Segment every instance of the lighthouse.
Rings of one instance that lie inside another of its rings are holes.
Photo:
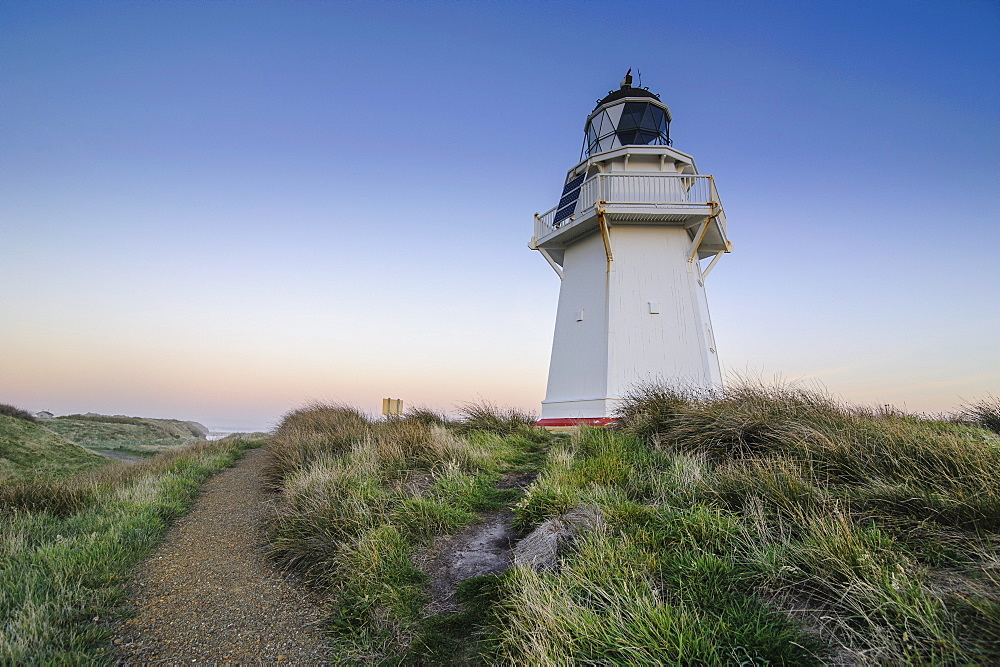
[[[635,386],[652,382],[697,388],[721,386],[721,373],[704,284],[720,257],[731,250],[725,216],[712,175],[699,174],[692,156],[673,148],[670,132],[671,112],[656,93],[633,85],[629,69],[618,90],[610,91],[586,118],[581,160],[568,170],[559,203],[545,214],[536,214],[530,247],[542,255],[561,280],[546,395],[539,425],[550,427],[608,423],[622,398]]]

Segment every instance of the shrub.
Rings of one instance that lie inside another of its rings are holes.
[[[0,404],[0,415],[3,415],[20,419],[32,422],[36,422],[38,421],[34,415],[29,412],[9,404]]]

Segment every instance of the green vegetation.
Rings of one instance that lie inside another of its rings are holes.
[[[239,459],[244,449],[262,444],[234,438],[179,447],[158,457],[132,465],[110,464],[94,471],[63,478],[44,477],[0,483],[0,619],[0,664],[73,664],[110,661],[112,656],[106,644],[116,607],[126,598],[129,571],[146,557],[163,536],[170,521],[186,512],[204,478]]]
[[[44,420],[44,426],[71,441],[90,449],[125,451],[149,457],[176,447],[204,440],[208,432],[204,426],[195,422],[165,419],[97,415],[91,414],[82,415],[76,414]]]
[[[504,654],[517,663],[655,664],[659,663],[714,664],[813,663],[820,645],[753,590],[759,574],[752,563],[733,551],[748,539],[737,515],[700,498],[709,471],[703,460],[658,450],[636,437],[606,430],[585,429],[580,436],[553,448],[546,468],[517,509],[518,520],[528,527],[578,507],[586,507],[602,518],[592,529],[582,534],[549,572],[517,567],[510,578],[502,636]]]
[[[429,545],[435,536],[456,532],[477,519],[479,513],[512,503],[520,494],[519,490],[496,488],[503,473],[528,467],[549,435],[530,425],[530,416],[515,424],[509,415],[495,415],[506,435],[473,428],[470,422],[483,416],[476,411],[459,422],[463,436],[423,411],[390,421],[372,422],[351,407],[312,405],[287,415],[270,441],[271,463],[270,478],[283,494],[284,508],[273,530],[273,555],[279,562],[304,574],[310,582],[329,591],[335,600],[331,622],[336,659],[343,661],[388,660],[405,656],[418,662],[431,657],[445,634],[456,642],[455,632],[465,638],[477,625],[457,627],[427,612],[427,576],[414,565],[416,549]]]
[[[97,468],[106,464],[106,459],[83,448],[44,428],[41,423],[21,417],[11,416],[0,413],[0,482],[6,479],[43,475],[64,475]]]
[[[9,404],[0,404],[0,416],[5,416],[12,417],[31,422],[37,422],[37,418],[32,413]]]
[[[739,386],[715,394],[646,387],[624,401],[616,427],[556,437],[532,426],[532,416],[482,403],[467,405],[457,421],[421,408],[394,420],[374,421],[348,406],[312,405],[288,414],[270,440],[267,479],[280,494],[279,514],[270,528],[272,558],[332,596],[329,631],[340,662],[550,664],[817,664],[822,662],[989,664],[1000,662],[1000,437],[992,428],[996,400],[981,401],[950,420],[844,406],[824,395],[792,388]],[[107,661],[108,624],[125,594],[129,570],[149,553],[173,518],[183,513],[205,478],[257,444],[241,437],[180,447],[134,466],[109,464],[24,418],[0,414],[0,463],[8,469],[0,494],[0,663]],[[457,591],[460,608],[444,604],[438,578],[454,537],[486,515],[511,517],[516,536],[558,534],[545,558],[522,558],[508,571],[465,579]],[[105,427],[140,427],[128,417],[109,421],[86,417],[56,421]]]
[[[470,433],[478,431],[492,433],[502,436],[512,435],[523,432],[526,424],[534,424],[535,416],[512,408],[503,409],[485,401],[466,403],[461,407],[462,419],[454,425],[460,433]]]
[[[994,432],[1000,434],[1000,398],[993,396],[989,396],[978,401],[967,404],[959,413],[959,420],[963,420]]]
[[[424,414],[377,423],[344,406],[311,406],[286,416],[275,438],[271,477],[284,499],[284,512],[273,533],[274,557],[332,593],[336,601],[331,625],[339,660],[401,663],[658,664],[735,664],[851,662],[956,664],[1000,662],[1000,437],[978,425],[844,406],[822,395],[795,389],[740,386],[712,395],[648,387],[626,400],[615,429],[586,429],[569,439],[542,434],[524,418],[486,405],[468,406],[464,418],[453,423]],[[525,531],[568,523],[574,514],[592,518],[576,524],[548,561],[531,568],[528,560],[499,575],[471,578],[458,591],[466,606],[454,613],[434,613],[430,577],[415,564],[437,536],[458,532],[486,510],[513,503],[515,527]],[[501,474],[541,466],[541,473],[525,492],[497,488]]]
[[[748,621],[767,607],[788,610],[837,655],[859,661],[924,663],[995,662],[1000,656],[1000,592],[997,573],[1000,519],[1000,438],[985,430],[886,411],[879,412],[842,406],[824,396],[793,389],[742,386],[717,395],[699,395],[652,387],[639,392],[624,403],[619,432],[585,431],[576,441],[553,451],[550,464],[519,508],[519,518],[529,524],[573,506],[598,506],[606,522],[583,540],[558,575],[517,572],[522,581],[513,610],[538,599],[553,599],[549,635],[562,636],[570,654],[509,628],[506,641],[513,654],[531,659],[552,651],[566,659],[589,659],[599,627],[580,628],[577,614],[557,593],[575,587],[605,594],[615,586],[648,587],[642,603],[650,611],[635,620],[638,633],[663,605],[670,607],[660,630],[667,635],[684,625],[684,612],[700,619],[698,634],[707,633],[715,652],[702,653],[685,639],[683,658],[706,663],[733,661],[718,651],[734,650],[757,659],[802,661],[801,656],[775,654],[775,642],[716,635],[709,620],[733,628],[764,626]],[[532,623],[545,618],[544,604],[533,603]],[[605,601],[612,617],[629,605]],[[600,545],[616,545],[614,555]],[[600,579],[612,570],[614,581]]]

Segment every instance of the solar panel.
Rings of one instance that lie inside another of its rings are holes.
[[[573,215],[580,193],[580,189],[582,184],[585,179],[586,172],[568,182],[564,187],[553,222],[554,226],[558,226],[561,221]]]

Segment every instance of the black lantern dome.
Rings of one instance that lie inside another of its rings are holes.
[[[622,82],[619,90],[612,91],[598,102],[597,106],[587,119],[583,152],[586,157],[602,152],[628,145],[671,145],[669,126],[672,119],[668,106],[660,101],[659,96],[643,88],[632,87],[632,77],[629,70]]]

